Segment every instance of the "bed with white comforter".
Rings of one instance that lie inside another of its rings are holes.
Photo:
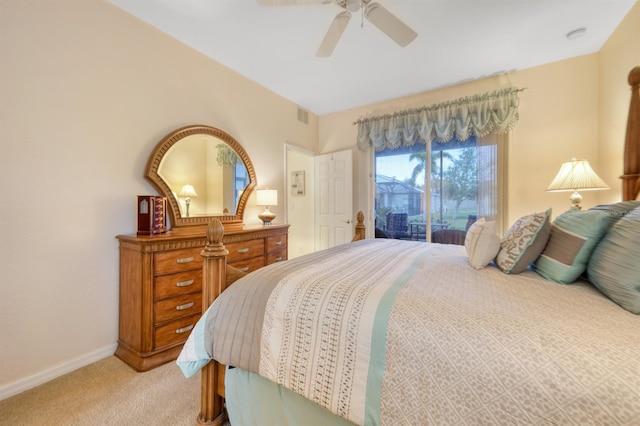
[[[486,424],[616,424],[625,425],[640,424],[640,316],[621,308],[585,279],[566,286],[543,278],[531,269],[518,274],[506,274],[493,264],[478,270],[470,266],[465,247],[371,238],[265,267],[237,281],[217,298],[197,325],[177,361],[187,376],[193,375],[211,359],[261,377],[320,406],[343,419],[361,425]],[[227,407],[257,408],[252,404],[227,401]],[[231,420],[244,418],[230,411]],[[253,417],[265,421],[263,412]]]

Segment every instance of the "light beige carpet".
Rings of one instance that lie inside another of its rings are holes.
[[[186,380],[175,363],[170,363],[144,373],[138,373],[115,357],[110,357],[0,402],[0,425],[172,425],[195,425],[199,409],[200,387],[200,374]]]

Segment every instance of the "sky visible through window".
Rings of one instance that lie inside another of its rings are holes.
[[[418,163],[415,161],[409,163],[409,154],[401,154],[403,155],[387,156],[377,159],[377,166],[376,173],[389,177],[394,177],[399,180],[403,181],[410,178],[413,170],[412,164],[414,166]]]
[[[398,155],[392,155],[376,158],[376,173],[382,175],[393,178],[394,177],[399,181],[403,182],[411,178],[414,169],[418,164],[418,160],[409,161],[410,154],[400,154]],[[451,163],[449,159],[445,158],[443,159],[444,171],[448,168]],[[425,177],[424,172],[417,177],[416,182],[424,182]],[[455,159],[458,155],[458,150],[451,150],[450,152]]]

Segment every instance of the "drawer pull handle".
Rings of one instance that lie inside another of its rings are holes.
[[[279,246],[283,244],[283,241],[279,240],[280,241],[274,242],[276,243],[274,244]]]
[[[248,248],[241,248],[243,249],[238,249],[237,252],[240,253],[248,253],[250,249]]]
[[[176,306],[176,310],[178,310],[179,311],[188,309],[194,306],[195,302],[190,302],[188,303]]]
[[[249,266],[245,266],[247,267],[239,268],[242,272],[247,272],[249,270]]]
[[[176,286],[179,287],[184,287],[189,286],[193,284],[194,284],[195,280],[193,279],[189,280],[176,283]]]
[[[280,256],[276,258],[275,259],[276,262],[281,261],[284,259],[282,258],[284,257]]]
[[[192,328],[193,330],[194,325],[190,325],[176,330],[176,334],[181,334],[190,331]]]
[[[194,261],[194,257],[188,257],[186,258],[181,258],[176,260],[176,261],[178,264],[182,264],[189,263]]]

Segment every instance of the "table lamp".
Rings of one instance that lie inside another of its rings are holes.
[[[257,203],[258,206],[265,206],[265,210],[258,216],[263,222],[263,225],[271,225],[271,222],[275,219],[276,215],[269,210],[270,206],[277,206],[277,190],[269,189],[260,189],[256,191]]]
[[[610,189],[607,185],[594,171],[587,160],[578,160],[572,157],[572,161],[562,163],[560,170],[549,186],[546,191],[553,192],[572,191],[570,198],[572,205],[571,210],[581,210],[582,197],[578,191],[597,190]]]
[[[195,190],[193,186],[189,184],[185,184],[182,188],[179,194],[177,194],[181,197],[185,197],[186,211],[186,217],[190,216],[189,210],[190,206],[190,201],[191,201],[190,197],[197,197],[198,195]]]

